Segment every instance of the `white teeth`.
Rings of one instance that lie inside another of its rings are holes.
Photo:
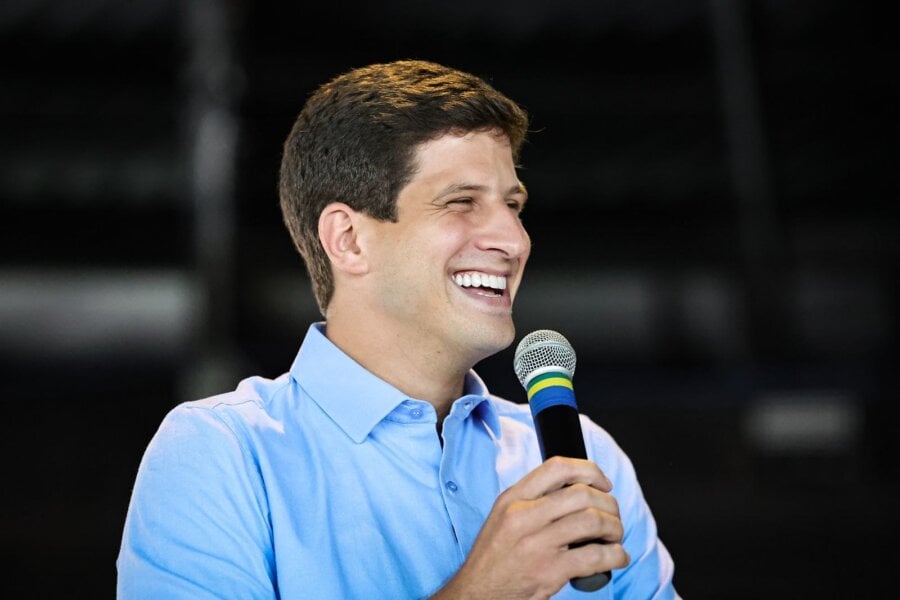
[[[507,286],[507,278],[504,276],[491,275],[484,273],[476,273],[455,274],[454,278],[455,282],[462,287],[488,287],[495,290],[505,290]]]

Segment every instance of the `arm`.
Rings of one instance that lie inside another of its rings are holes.
[[[455,598],[547,598],[561,589],[572,578],[626,566],[630,560],[621,544],[623,531],[616,500],[609,493],[612,485],[594,463],[582,460],[556,457],[545,462],[499,496],[464,564],[447,585],[434,596],[435,600]],[[601,538],[606,544],[593,544],[569,549],[569,543]]]
[[[271,598],[275,596],[273,580],[273,553],[264,494],[256,465],[239,438],[209,409],[181,406],[172,411],[166,418],[146,451],[139,470],[127,517],[118,562],[118,597],[123,598]]]
[[[601,464],[603,470],[613,482],[625,530],[623,545],[632,559],[627,568],[613,573],[615,598],[641,598],[667,600],[679,597],[673,586],[674,563],[668,551],[659,538],[655,519],[644,497],[634,468],[630,460],[608,433],[583,416],[582,426],[585,431],[589,457]]]

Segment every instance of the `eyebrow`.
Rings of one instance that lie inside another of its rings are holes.
[[[459,183],[449,185],[436,195],[434,199],[437,200],[456,193],[469,191],[486,192],[490,190],[487,186],[477,184]],[[504,197],[508,197],[514,195],[523,195],[522,204],[528,199],[528,193],[523,183],[519,182],[510,188],[505,192]]]

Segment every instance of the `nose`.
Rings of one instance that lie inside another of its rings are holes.
[[[476,242],[477,247],[481,250],[498,251],[504,254],[506,258],[526,258],[530,250],[530,238],[516,210],[512,209],[504,202],[500,202],[493,206],[486,216],[481,233]]]

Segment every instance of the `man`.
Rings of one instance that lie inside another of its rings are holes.
[[[528,407],[491,396],[471,366],[515,340],[511,309],[531,247],[520,217],[527,195],[513,163],[526,134],[527,119],[521,108],[476,77],[431,63],[404,61],[354,70],[321,87],[307,102],[285,144],[280,191],[285,221],[308,268],[325,322],[311,326],[290,371],[275,380],[248,378],[233,392],[176,407],[165,420],[145,453],[134,489],[118,561],[120,597],[333,598],[495,598],[584,597],[568,581],[613,569],[612,581],[596,597],[673,598],[672,565],[627,458],[603,430],[583,419],[590,461],[558,458],[542,463]]]

